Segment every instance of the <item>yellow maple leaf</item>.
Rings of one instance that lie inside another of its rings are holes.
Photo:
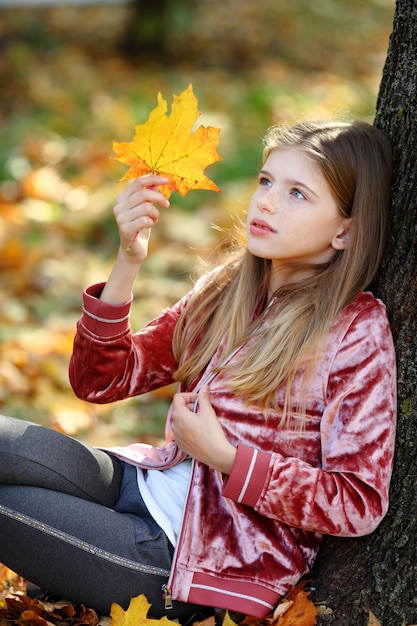
[[[200,126],[192,133],[195,122],[200,115],[197,106],[197,100],[190,85],[179,96],[174,95],[171,110],[171,115],[167,116],[167,103],[159,92],[157,107],[152,110],[147,121],[143,124],[135,126],[135,136],[131,142],[113,142],[113,148],[116,154],[115,158],[129,166],[129,170],[121,180],[132,179],[151,172],[170,178],[170,183],[162,186],[160,190],[168,199],[174,189],[184,196],[189,190],[198,189],[220,190],[215,183],[204,175],[204,169],[209,165],[222,159],[217,152],[220,131],[220,127]]]
[[[229,611],[226,611],[222,622],[222,626],[237,626],[236,622],[233,620],[229,613]]]
[[[148,612],[151,605],[148,601],[145,595],[142,594],[131,599],[129,606],[125,612],[120,605],[113,603],[111,607],[110,615],[112,619],[112,626],[153,626],[157,624],[160,626],[178,626],[177,622],[171,621],[165,616],[160,619],[159,620],[147,617]]]

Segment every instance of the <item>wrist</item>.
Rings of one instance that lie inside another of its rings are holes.
[[[137,272],[140,268],[144,260],[144,259],[140,258],[140,259],[133,255],[131,251],[127,248],[124,248],[121,244],[117,254],[116,262],[124,265],[129,268],[133,268]]]
[[[233,445],[228,442],[227,446],[221,454],[216,457],[215,463],[213,463],[212,467],[223,474],[230,475],[236,458],[237,453],[237,449]]]
[[[122,304],[131,298],[134,283],[141,264],[126,260],[127,253],[122,254],[119,250],[115,263],[101,295],[100,299],[110,304],[117,305]]]

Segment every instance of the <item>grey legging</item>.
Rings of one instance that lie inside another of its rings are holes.
[[[143,593],[152,605],[149,616],[160,617],[165,614],[172,618],[189,616],[200,607],[174,602],[174,609],[165,612],[162,598],[162,586],[167,582],[172,558],[172,547],[165,534],[149,514],[141,498],[137,486],[135,469],[102,451],[88,447],[73,439],[47,428],[17,419],[0,416],[0,561],[27,579],[54,594],[94,608],[100,614],[108,614],[113,601],[126,608],[131,598]]]

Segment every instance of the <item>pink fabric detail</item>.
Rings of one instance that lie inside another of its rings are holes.
[[[220,583],[218,579],[204,573],[197,573],[193,576],[188,597],[189,602],[205,605],[227,608],[232,605],[235,606],[237,601],[239,605],[239,612],[249,615],[264,618],[269,614],[277,603],[280,597],[276,592],[260,586],[256,587],[251,583],[245,583],[244,581],[228,580],[222,579]]]
[[[259,498],[265,483],[271,457],[270,453],[262,452],[244,445],[237,446],[237,455],[230,475],[226,477],[223,492],[223,496],[248,505],[253,507]]]
[[[166,443],[163,447],[158,448],[145,444],[132,444],[128,446],[120,447],[103,448],[115,456],[134,465],[143,469],[167,469],[178,464],[186,459],[187,455],[178,448],[174,441]]]
[[[100,283],[89,288],[84,292],[83,297],[84,313],[82,318],[82,322],[88,330],[99,336],[106,337],[112,337],[120,334],[126,331],[129,327],[129,315],[132,301],[132,297],[125,303],[121,305],[112,305],[99,299],[104,287],[104,283]]]

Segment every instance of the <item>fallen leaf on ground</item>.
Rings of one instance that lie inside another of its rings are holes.
[[[197,107],[197,100],[190,85],[178,96],[174,95],[171,114],[167,116],[167,103],[159,92],[157,107],[152,110],[147,121],[143,124],[135,126],[135,136],[131,142],[113,142],[113,148],[116,154],[115,158],[131,168],[121,180],[126,180],[138,177],[148,173],[155,173],[169,178],[171,183],[161,186],[161,191],[168,199],[174,189],[184,196],[189,190],[196,189],[220,190],[215,183],[204,175],[204,169],[209,165],[222,159],[217,152],[220,131],[220,127],[200,126],[192,133],[193,127],[200,114]]]
[[[58,606],[49,604],[49,608],[39,600],[30,598],[27,596],[16,596],[6,597],[0,609],[0,621],[4,621],[12,624],[30,626],[49,626],[53,625],[62,626],[97,626],[99,622],[98,614],[92,609],[80,604],[76,607],[71,604],[67,604]]]
[[[274,620],[278,619],[281,615],[285,614],[294,603],[292,600],[284,600],[279,603],[274,611],[273,616],[273,620]]]
[[[216,619],[214,615],[211,616],[207,618],[202,621],[196,621],[192,623],[192,626],[215,626],[216,624]]]
[[[317,621],[317,609],[315,605],[309,598],[309,592],[304,591],[305,581],[294,587],[281,602],[277,605],[272,618],[268,620],[269,626],[314,626]]]
[[[178,626],[176,622],[170,620],[165,616],[156,621],[156,619],[147,617],[148,612],[151,605],[148,601],[145,595],[142,594],[131,599],[129,606],[126,611],[116,603],[112,603],[110,615],[112,619],[112,626],[153,626],[157,624],[160,626]]]
[[[372,612],[372,611],[369,610],[369,619],[368,626],[382,626],[381,623]]]
[[[332,609],[324,604],[316,604],[317,610],[318,615],[328,615],[333,614],[333,609]]]

